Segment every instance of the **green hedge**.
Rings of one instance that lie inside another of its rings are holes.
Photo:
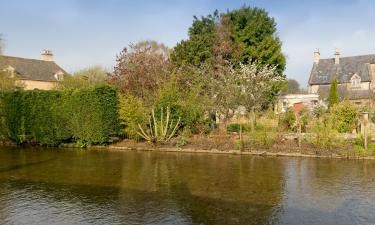
[[[37,90],[29,91],[19,91],[2,93],[0,97],[2,124],[2,135],[19,144],[24,143],[35,143],[43,145],[56,146],[63,142],[72,141],[87,144],[99,144],[108,142],[110,137],[118,134],[119,130],[118,115],[118,106],[119,102],[116,90],[108,86],[99,86],[82,89],[56,91],[58,90],[48,91]]]

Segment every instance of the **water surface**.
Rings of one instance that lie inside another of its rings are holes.
[[[271,158],[232,155],[188,154],[147,152],[114,152],[58,149],[9,149],[1,148],[0,153],[0,224],[297,224],[321,225],[326,224],[375,224],[375,162],[322,159]]]

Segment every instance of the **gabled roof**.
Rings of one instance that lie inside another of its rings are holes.
[[[364,82],[371,81],[371,75],[370,64],[375,64],[375,54],[371,55],[367,55],[347,57],[340,57],[339,64],[335,64],[334,59],[335,58],[321,59],[318,63],[314,63],[310,75],[309,84],[312,85],[326,84],[330,84],[332,80],[336,78],[338,81],[338,83],[345,83],[349,82],[352,76],[357,73],[361,77],[361,81]]]
[[[11,66],[14,70],[18,79],[25,80],[49,81],[57,81],[54,75],[60,72],[66,74],[68,73],[64,70],[53,61],[48,61],[33,59],[29,59],[17,57],[7,56],[1,56],[0,61],[0,68],[2,69]]]

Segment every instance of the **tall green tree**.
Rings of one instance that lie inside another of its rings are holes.
[[[245,6],[239,9],[226,13],[230,20],[234,45],[240,48],[242,52],[240,61],[244,64],[252,62],[256,62],[260,64],[275,67],[278,75],[282,76],[285,68],[286,60],[281,50],[281,42],[277,34],[276,22],[275,22],[274,18],[270,17],[267,12],[263,9],[255,7],[254,8]]]
[[[339,101],[338,84],[337,79],[333,79],[335,80],[332,80],[330,89],[328,103],[329,101],[329,108],[331,108],[331,107],[339,102]]]
[[[283,76],[283,72],[285,68],[286,60],[281,50],[281,42],[277,34],[276,23],[274,19],[263,9],[244,6],[239,9],[220,14],[217,10],[213,14],[200,18],[194,17],[192,25],[189,29],[189,38],[177,44],[172,53],[171,59],[175,64],[179,65],[188,63],[192,65],[199,66],[203,64],[217,64],[217,53],[223,53],[224,58],[230,61],[232,65],[246,64],[255,62],[263,66],[269,66],[276,67],[276,75]]]
[[[192,25],[188,31],[189,38],[180,42],[175,46],[171,55],[171,59],[176,65],[180,66],[186,64],[197,66],[207,63],[211,63],[213,59],[213,47],[215,36],[215,28],[216,24],[219,19],[219,12],[215,11],[214,13],[207,16],[199,18],[195,16],[194,17]]]

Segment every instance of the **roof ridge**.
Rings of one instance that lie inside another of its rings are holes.
[[[22,57],[12,56],[2,55],[1,57],[13,58],[25,60],[32,60],[37,61],[48,62],[52,62],[56,64],[55,61],[48,61],[40,59],[26,58]]]
[[[340,55],[340,59],[344,59],[351,58],[360,57],[371,56],[375,56],[375,52],[374,54],[359,55],[353,56],[347,56],[341,57]],[[333,57],[331,58],[323,58],[319,60],[332,60],[335,58]]]

